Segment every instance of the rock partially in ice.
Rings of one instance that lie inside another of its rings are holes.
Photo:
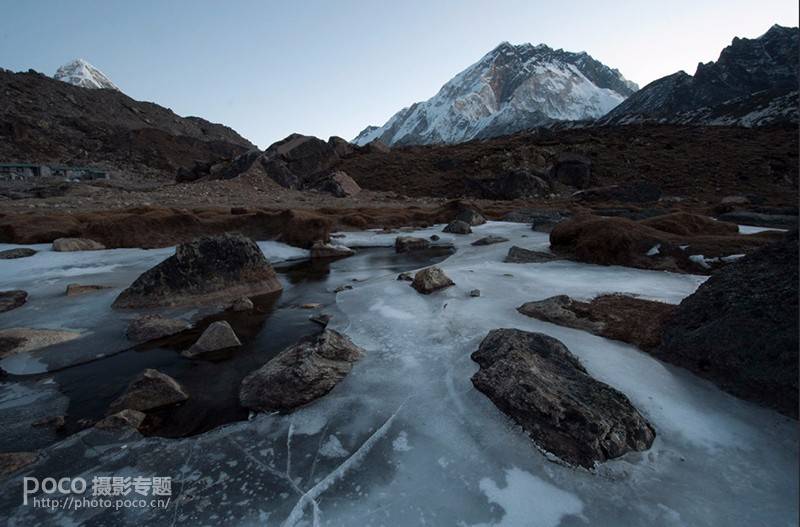
[[[335,331],[326,330],[321,335],[304,339],[283,351],[261,368],[248,375],[242,382],[239,396],[242,406],[261,411],[287,411],[309,403],[329,392],[350,372],[353,363],[363,356],[364,350],[355,345],[345,336]]]
[[[6,260],[7,259],[15,259],[28,257],[32,256],[38,252],[34,249],[28,248],[14,248],[0,251],[0,259]]]
[[[111,288],[110,286],[102,285],[88,285],[73,283],[68,284],[65,292],[66,296],[72,297],[103,290]]]
[[[630,451],[642,451],[650,448],[655,438],[655,431],[624,394],[590,376],[577,358],[558,340],[543,334],[511,329],[498,329],[490,332],[471,356],[481,368],[471,379],[475,387],[489,397],[500,410],[507,414],[523,427],[540,447],[569,463],[592,469],[596,463],[621,456]]]
[[[0,475],[5,476],[13,473],[35,462],[38,457],[37,452],[7,452],[3,453],[0,453]]]
[[[400,236],[395,239],[395,252],[400,253],[427,249],[431,246],[430,241],[424,238],[420,238],[407,236]]]
[[[10,291],[0,291],[0,312],[6,312],[15,309],[24,305],[27,299],[28,293],[23,290],[12,290]]]
[[[270,264],[253,241],[241,235],[226,234],[219,236],[202,238],[179,246],[174,255],[141,275],[117,297],[112,306],[118,308],[136,308],[162,306],[196,305],[220,301],[228,301],[244,296],[262,295],[282,290],[282,286]]]
[[[443,230],[443,232],[455,234],[459,234],[463,235],[473,233],[469,223],[459,220],[454,220],[447,225]]]
[[[93,240],[80,238],[59,238],[54,240],[52,246],[53,251],[62,252],[85,251],[92,251],[105,249],[104,245]]]
[[[253,301],[246,297],[242,297],[234,301],[231,305],[231,310],[235,312],[241,312],[253,310],[254,306]]]
[[[147,415],[141,411],[130,409],[125,409],[108,416],[93,425],[97,428],[105,430],[118,430],[130,428],[135,429],[139,429]]]
[[[170,376],[153,369],[147,369],[131,382],[124,393],[110,405],[108,414],[113,414],[125,409],[145,411],[181,402],[187,400],[189,396],[178,382]]]
[[[355,254],[353,250],[343,245],[336,245],[317,240],[312,246],[310,250],[311,258],[314,259],[325,259],[346,257]]]
[[[471,243],[471,245],[476,246],[483,246],[506,242],[509,241],[507,238],[500,236],[493,235],[489,235],[481,238]]]
[[[629,343],[646,350],[651,350],[660,344],[665,324],[675,312],[675,306],[664,303],[617,294],[607,294],[596,297],[589,302],[577,301],[565,295],[559,295],[538,301],[528,302],[517,308],[520,313],[541,320],[567,327],[588,331],[594,334]]]
[[[445,288],[456,285],[439,267],[433,266],[419,271],[415,275],[411,285],[418,292],[426,295]]]
[[[211,352],[241,346],[241,343],[230,324],[226,321],[215,321],[206,328],[198,340],[189,348],[183,351],[182,355],[189,358],[196,358]]]
[[[516,246],[512,246],[509,250],[504,260],[507,263],[537,263],[548,262],[560,259],[558,256],[547,252],[531,250]]]
[[[8,329],[0,330],[0,358],[5,358],[15,354],[32,351],[72,340],[77,338],[81,335],[80,332],[59,330],[31,328],[12,328]]]
[[[187,329],[192,325],[188,322],[183,320],[166,318],[159,315],[146,315],[135,319],[129,324],[126,331],[126,335],[129,340],[136,342],[144,342],[157,339],[178,333]]]

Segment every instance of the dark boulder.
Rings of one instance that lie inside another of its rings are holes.
[[[434,266],[420,270],[416,273],[412,282],[411,286],[420,293],[425,294],[429,294],[435,291],[449,287],[456,284],[439,268]]]
[[[361,190],[360,186],[346,173],[342,171],[335,171],[320,179],[314,184],[314,188],[331,194],[337,197],[349,197],[357,195]]]
[[[516,246],[512,246],[509,250],[505,259],[503,260],[507,263],[542,263],[562,259],[558,256],[550,253],[526,249]]]
[[[620,265],[639,268],[703,274],[708,274],[728,264],[730,260],[724,257],[750,252],[769,243],[774,235],[770,233],[755,235],[740,235],[736,226],[697,215],[676,213],[634,222],[624,218],[580,215],[557,225],[550,234],[551,249],[555,253],[578,261],[603,265]]]
[[[577,301],[565,295],[560,295],[533,302],[528,302],[517,308],[518,312],[527,316],[563,326],[586,331],[604,337],[632,344],[644,350],[653,349],[660,344],[664,325],[674,312],[676,306],[619,294],[610,294],[597,297],[588,302]]]
[[[146,342],[175,334],[188,329],[192,325],[188,322],[183,320],[166,318],[159,315],[146,315],[133,320],[129,324],[126,331],[126,335],[129,340],[136,342]]]
[[[787,415],[798,418],[798,239],[796,230],[787,235],[785,240],[765,247],[717,271],[691,295],[683,300],[665,327],[661,346],[653,353],[661,359],[682,366],[711,381],[734,395],[772,407]]]
[[[523,428],[540,448],[557,456],[568,463],[592,469],[596,463],[619,457],[630,451],[643,451],[650,447],[655,437],[654,430],[624,394],[590,376],[577,358],[559,341],[546,335],[514,329],[496,329],[489,332],[471,357],[481,368],[472,377],[473,385]]]
[[[560,154],[551,171],[551,178],[561,183],[568,186],[580,189],[586,188],[591,184],[592,178],[592,166],[591,159],[583,154],[566,152]]]
[[[619,202],[642,203],[658,201],[661,196],[661,189],[656,185],[647,181],[638,181],[603,187],[597,187],[584,190],[575,193],[572,197],[577,200],[582,201],[594,202],[598,201],[609,202]]]
[[[67,285],[65,292],[66,296],[77,296],[89,293],[100,291],[111,288],[111,286],[88,284],[82,284],[72,283]]]
[[[540,232],[550,232],[555,225],[570,217],[571,213],[569,211],[542,209],[529,208],[515,210],[504,215],[502,219],[504,221],[518,223],[530,223],[533,230]]]
[[[431,245],[429,240],[422,238],[406,236],[398,236],[395,240],[395,252],[400,253],[421,250],[428,249]]]
[[[32,256],[37,253],[37,251],[29,248],[14,248],[0,251],[0,260],[9,259],[14,259],[28,257]]]
[[[288,411],[311,402],[328,393],[351,371],[353,363],[363,356],[364,350],[352,343],[349,338],[333,330],[325,330],[320,335],[305,338],[281,352],[262,367],[246,376],[241,384],[239,395],[241,405],[254,410],[267,412],[280,411]]]
[[[476,246],[485,246],[500,243],[504,243],[510,240],[502,236],[490,235],[481,238],[471,243],[471,245]]]
[[[472,233],[472,231],[469,223],[459,220],[454,220],[444,227],[443,232],[454,234],[468,234]]]
[[[182,402],[188,399],[188,395],[180,384],[173,378],[163,373],[153,369],[146,369],[131,382],[123,394],[110,405],[108,415],[115,414],[125,409],[136,410],[141,412]]]
[[[206,328],[196,342],[189,348],[182,352],[183,356],[189,358],[196,358],[217,351],[241,346],[241,343],[233,329],[227,321],[215,321]]]
[[[23,290],[11,290],[9,291],[0,291],[0,312],[6,312],[17,308],[25,304],[28,296],[27,292]]]
[[[111,306],[117,308],[130,308],[189,305],[217,302],[230,302],[243,296],[256,296],[280,291],[282,286],[271,266],[255,242],[241,235],[227,234],[219,236],[203,238],[178,246],[175,254],[139,276],[134,283],[120,294]]]
[[[501,175],[495,178],[487,180],[483,179],[473,179],[466,182],[470,195],[478,196],[484,199],[503,200],[511,200],[547,196],[551,191],[550,185],[543,179],[544,175],[539,175],[523,170],[515,170]]]
[[[721,214],[718,217],[719,220],[739,224],[765,227],[770,228],[782,228],[786,229],[797,228],[798,224],[798,215],[774,214],[767,214],[755,212],[743,211],[735,211]]]
[[[310,255],[312,259],[325,259],[340,258],[350,256],[356,253],[351,249],[342,245],[336,245],[320,241],[316,241],[312,246],[310,250]]]

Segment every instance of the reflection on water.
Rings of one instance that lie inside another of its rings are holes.
[[[308,320],[311,315],[321,312],[337,315],[334,289],[342,285],[352,285],[391,273],[397,273],[440,262],[452,253],[452,249],[439,247],[412,253],[395,254],[393,250],[380,248],[362,250],[352,257],[338,260],[311,261],[275,266],[285,286],[282,293],[253,298],[255,309],[247,312],[222,311],[202,319],[191,329],[174,336],[139,345],[116,355],[61,370],[52,375],[69,402],[65,434],[71,434],[104,416],[110,402],[122,393],[132,378],[148,367],[157,369],[177,379],[191,396],[181,405],[150,412],[143,428],[145,433],[167,437],[179,437],[201,433],[227,423],[247,418],[248,412],[238,404],[238,392],[242,378],[268,361],[283,349],[303,337],[321,331],[321,326]],[[208,325],[217,320],[225,320],[230,323],[243,345],[199,360],[188,360],[179,353],[192,345]],[[320,309],[300,309],[300,304],[322,304]],[[103,338],[82,344],[103,347]]]

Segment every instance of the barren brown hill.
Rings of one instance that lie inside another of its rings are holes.
[[[171,179],[179,167],[190,165],[195,161],[211,161],[232,157],[254,146],[230,128],[195,117],[181,117],[170,110],[153,103],[137,101],[116,90],[83,88],[55,80],[36,72],[13,73],[0,68],[0,162],[47,163],[95,166],[128,179],[153,178]]]
[[[586,156],[592,163],[591,187],[645,180],[659,186],[666,195],[688,196],[714,201],[727,194],[751,194],[772,203],[795,204],[798,185],[798,129],[792,126],[755,128],[664,125],[633,125],[580,128],[554,131],[545,129],[489,140],[442,146],[420,146],[397,148],[385,153],[376,149],[358,151],[345,158],[337,168],[346,172],[364,188],[379,191],[393,191],[411,196],[479,197],[486,181],[508,172],[525,171],[545,176],[564,154],[576,153]]]

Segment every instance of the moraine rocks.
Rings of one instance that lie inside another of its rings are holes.
[[[178,333],[187,329],[192,325],[188,322],[183,320],[166,318],[159,315],[146,315],[138,318],[130,322],[126,331],[126,335],[128,339],[134,342],[145,342],[157,339]]]
[[[505,259],[503,260],[507,263],[540,263],[562,259],[557,256],[550,253],[526,249],[516,246],[512,246],[509,250]]]
[[[0,312],[6,312],[20,307],[26,303],[28,294],[23,290],[12,290],[8,291],[0,291]]]
[[[473,246],[486,246],[509,241],[509,239],[501,236],[489,235],[474,241],[470,244]]]
[[[651,350],[660,344],[663,330],[666,323],[674,313],[675,306],[660,302],[642,299],[620,294],[607,294],[596,297],[589,302],[578,301],[565,295],[560,295],[526,303],[517,308],[518,312],[526,316],[567,327],[587,331],[596,335],[633,344],[643,350]]]
[[[242,382],[239,395],[241,406],[259,411],[288,411],[311,402],[328,393],[350,372],[353,363],[363,356],[364,350],[352,343],[349,338],[333,330],[325,330],[320,335],[305,338],[281,352],[262,367],[246,376]]]
[[[458,220],[454,220],[447,225],[443,230],[443,232],[454,234],[468,234],[472,233],[472,230],[470,224],[464,221]]]
[[[395,240],[395,249],[396,253],[401,253],[428,249],[431,244],[429,240],[422,238],[406,236],[398,236]]]
[[[281,291],[282,286],[272,267],[256,244],[250,239],[237,234],[225,234],[220,236],[200,238],[192,242],[179,245],[175,254],[141,275],[117,297],[111,307],[118,308],[134,308],[191,305],[216,302],[230,302],[244,296],[255,296]]]
[[[798,231],[788,232],[782,241],[767,246],[732,263],[715,273],[694,292],[683,300],[665,326],[660,346],[652,353],[658,358],[686,368],[738,397],[768,406],[796,419],[798,415],[798,322],[800,310],[798,306]]]
[[[312,259],[327,259],[351,256],[356,253],[351,249],[342,245],[336,245],[318,240],[312,246],[310,250],[310,255]]]
[[[429,294],[435,291],[446,288],[456,284],[439,268],[434,266],[418,271],[415,275],[411,285],[417,291],[422,294]]]
[[[182,352],[183,357],[194,358],[215,351],[241,346],[241,343],[231,326],[227,321],[216,321],[208,326],[197,341],[189,348]]]
[[[97,250],[101,250],[106,249],[104,245],[91,239],[77,238],[59,238],[53,241],[52,246],[53,251],[60,252],[90,251]]]
[[[130,383],[126,390],[119,398],[112,402],[109,408],[108,415],[112,415],[126,409],[144,412],[153,409],[178,403],[187,400],[189,396],[178,382],[170,376],[153,369],[146,369]]]
[[[37,253],[37,251],[29,248],[16,248],[0,251],[0,259],[15,259],[28,257],[32,256]]]
[[[567,463],[591,469],[596,463],[619,457],[630,451],[643,451],[650,447],[655,437],[655,431],[624,394],[590,376],[577,358],[559,341],[546,335],[514,329],[496,329],[489,332],[471,357],[481,368],[472,377],[473,385],[523,428],[540,448],[555,455]]]

